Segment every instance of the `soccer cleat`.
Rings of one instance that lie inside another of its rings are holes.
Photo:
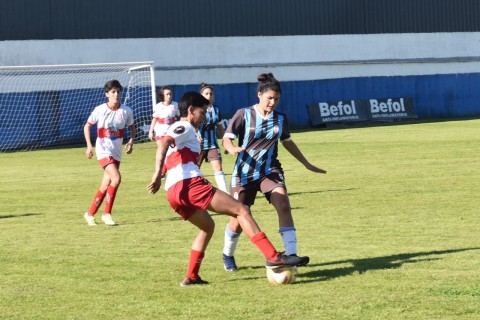
[[[180,283],[180,286],[185,287],[185,286],[194,285],[202,285],[209,284],[209,282],[204,280],[199,276],[195,279],[190,279],[190,278],[186,276]]]
[[[84,215],[85,220],[87,221],[88,225],[93,226],[97,225],[97,223],[95,221],[95,217],[88,214],[88,213],[87,211]]]
[[[230,256],[223,254],[224,268],[226,271],[235,272],[238,270],[238,269],[235,262],[234,256]]]
[[[304,266],[309,263],[309,257],[305,256],[305,257],[302,258],[306,258],[308,259],[304,260],[303,264],[296,265],[299,266]],[[297,254],[292,254],[288,256],[298,257]]]
[[[101,219],[102,219],[103,222],[107,225],[112,226],[116,225],[116,224],[113,220],[111,216],[111,214],[103,214]]]
[[[309,257],[305,256],[306,257],[299,257],[295,255],[284,255],[283,253],[279,253],[279,255],[274,259],[267,259],[266,262],[266,268],[270,268],[271,269],[280,267],[285,266],[304,266],[308,264],[309,262]]]

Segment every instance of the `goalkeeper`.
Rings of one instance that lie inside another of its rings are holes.
[[[108,102],[102,104],[96,107],[89,117],[84,127],[84,134],[87,146],[86,157],[90,159],[93,157],[93,147],[91,141],[90,127],[97,124],[97,137],[95,147],[95,151],[98,161],[104,172],[101,185],[94,198],[90,208],[84,215],[84,217],[89,225],[96,225],[95,216],[104,199],[106,198],[106,202],[102,219],[105,224],[111,226],[116,224],[112,218],[111,214],[117,191],[121,182],[121,176],[119,169],[122,153],[122,146],[124,135],[124,131],[127,126],[130,130],[130,138],[126,144],[126,153],[129,154],[133,152],[133,141],[136,133],[134,125],[133,114],[131,108],[120,103],[121,94],[123,88],[118,80],[110,80],[105,84],[104,89]]]

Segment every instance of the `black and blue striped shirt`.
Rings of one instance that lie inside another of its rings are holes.
[[[290,140],[290,133],[288,127],[288,121],[286,115],[282,113],[274,111],[264,118],[256,109],[256,105],[248,108],[239,109],[231,120],[226,130],[225,137],[233,139],[239,138],[238,146],[243,147],[245,150],[238,154],[232,175],[231,183],[231,187],[244,186],[253,181],[259,180],[273,172],[282,172],[280,161],[277,159],[278,155],[278,141]]]

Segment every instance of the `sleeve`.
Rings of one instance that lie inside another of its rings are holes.
[[[177,117],[180,117],[180,113],[178,107],[178,103],[174,101],[172,102],[173,104],[175,109],[175,113]]]
[[[282,133],[280,137],[280,141],[284,141],[291,140],[291,135],[289,129],[288,120],[286,116],[282,114],[283,121],[282,122]]]
[[[217,125],[219,123],[221,123],[222,118],[220,110],[217,106],[216,108],[217,118],[217,123],[216,121]]]
[[[240,134],[244,133],[245,129],[245,121],[244,116],[246,108],[242,109],[239,109],[234,115],[230,121],[225,132],[225,136],[229,138],[233,139],[237,138]]]
[[[87,122],[92,125],[96,124],[98,121],[98,107],[96,107],[92,112],[88,118]]]
[[[131,108],[127,107],[127,113],[126,126],[130,126],[134,124],[134,121],[133,112]]]

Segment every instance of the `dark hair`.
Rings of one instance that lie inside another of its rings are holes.
[[[178,107],[180,115],[180,117],[186,117],[188,114],[188,109],[191,105],[194,108],[202,108],[208,106],[210,101],[197,92],[192,91],[184,93],[178,102]]]
[[[171,86],[164,86],[160,87],[157,93],[157,99],[161,102],[163,102],[165,100],[164,91],[166,90],[170,90],[172,93],[173,95],[173,90]]]
[[[257,92],[262,93],[266,91],[271,90],[281,93],[281,89],[280,82],[274,77],[272,73],[263,73],[259,75],[258,75],[257,79],[259,82],[257,88]]]
[[[105,94],[114,88],[119,89],[120,92],[121,90],[122,92],[123,88],[119,81],[114,79],[113,80],[107,81],[104,86],[104,88]]]
[[[213,86],[210,85],[204,82],[203,81],[200,85],[200,89],[199,92],[202,93],[205,89],[209,89],[208,88],[212,90],[213,93],[215,91],[213,87]]]

